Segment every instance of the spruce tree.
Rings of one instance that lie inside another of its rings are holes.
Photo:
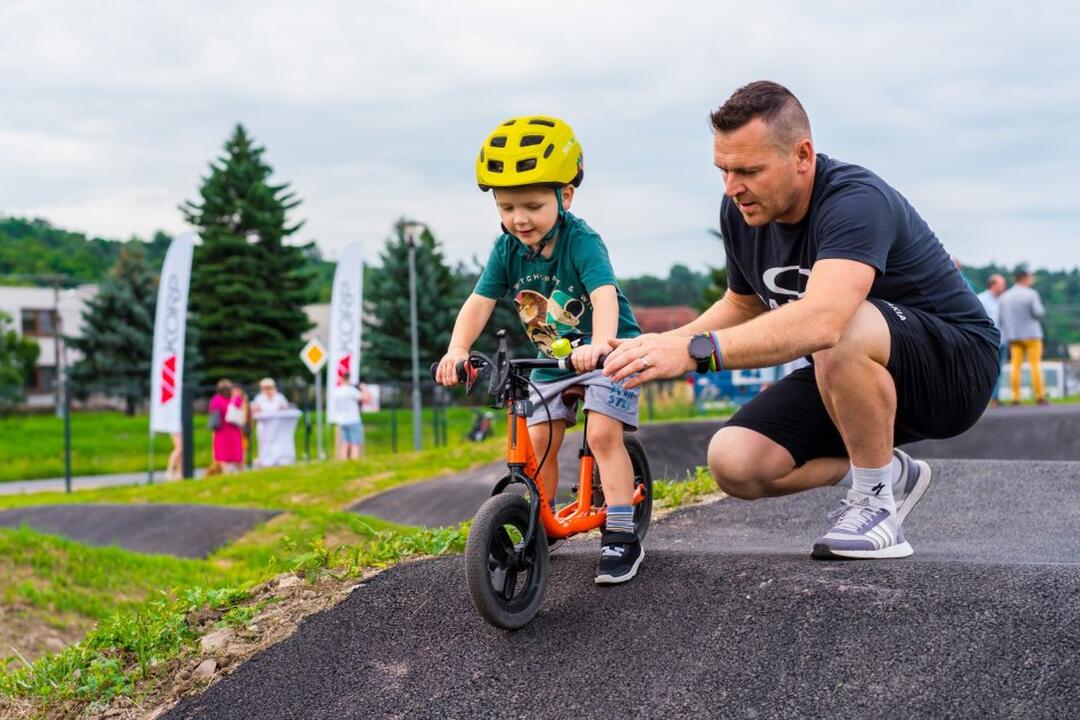
[[[81,353],[82,358],[70,368],[69,377],[76,395],[82,397],[97,392],[124,399],[127,414],[132,415],[149,394],[149,380],[157,286],[157,279],[147,266],[142,248],[134,242],[124,247],[106,279],[100,284],[98,294],[88,302],[83,314],[83,329],[81,337],[68,338],[67,342]]]
[[[388,239],[380,256],[382,267],[371,273],[365,292],[366,315],[373,321],[364,328],[363,366],[366,377],[375,380],[406,380],[411,378],[410,314],[408,263],[408,246],[399,221],[392,237]],[[466,294],[458,277],[452,273],[433,234],[426,228],[418,239],[415,258],[419,356],[422,380],[428,379],[428,367],[445,353],[458,309]]]
[[[242,126],[238,125],[200,188],[200,202],[187,201],[181,208],[186,220],[198,229],[202,240],[195,253],[191,291],[191,300],[204,374],[211,381],[224,377],[248,384],[265,375],[287,380],[303,370],[298,354],[302,346],[301,336],[311,325],[303,309],[308,297],[309,275],[302,247],[287,245],[285,240],[298,231],[304,222],[290,224],[286,215],[301,204],[286,184],[269,184],[272,169],[262,158],[266,149],[255,144]]]

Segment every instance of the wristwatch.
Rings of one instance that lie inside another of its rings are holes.
[[[688,352],[690,356],[696,363],[696,371],[699,373],[706,373],[710,371],[715,347],[710,334],[699,334],[691,337],[688,344]]]

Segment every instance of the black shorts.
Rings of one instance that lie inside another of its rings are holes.
[[[998,348],[973,332],[963,330],[927,313],[876,299],[870,299],[886,320],[891,334],[891,352],[887,368],[896,384],[897,408],[894,430],[894,444],[899,445],[922,439],[952,437],[971,427],[984,412],[991,398],[999,373]],[[798,369],[760,393],[729,420],[727,425],[745,427],[761,433],[789,451],[798,467],[816,457],[848,457],[842,438],[830,418],[820,397],[813,366]]]

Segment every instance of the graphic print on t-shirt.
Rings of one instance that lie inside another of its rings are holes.
[[[561,290],[554,290],[550,298],[546,298],[540,293],[534,290],[523,290],[514,295],[514,303],[529,338],[545,356],[552,356],[551,346],[555,340],[564,337],[572,341],[584,335],[578,328],[582,316],[586,310],[586,302]]]
[[[811,273],[809,269],[794,265],[769,268],[762,273],[762,281],[771,293],[778,296],[787,296],[778,301],[772,297],[767,298],[761,297],[762,302],[766,304],[771,309],[777,309],[781,303],[801,298],[805,293],[805,284]]]

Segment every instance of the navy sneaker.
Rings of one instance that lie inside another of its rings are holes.
[[[602,538],[602,545],[601,556],[595,579],[595,584],[617,584],[627,582],[634,577],[640,564],[644,557],[644,553],[639,540],[633,533],[615,532],[604,532]]]

